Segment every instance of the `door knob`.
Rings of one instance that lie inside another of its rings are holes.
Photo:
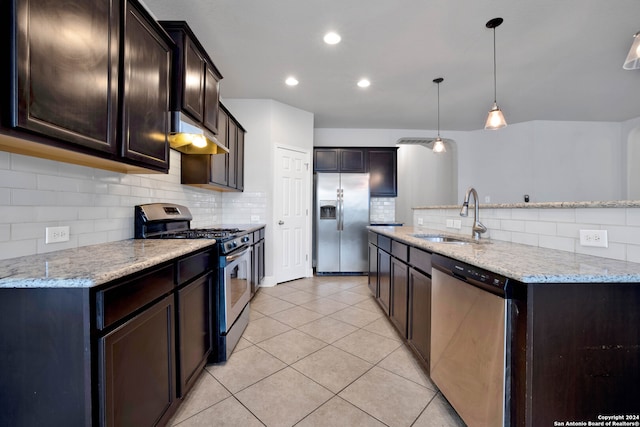
[[[278,222],[279,225],[283,225],[284,223],[285,222],[281,220],[279,221]]]

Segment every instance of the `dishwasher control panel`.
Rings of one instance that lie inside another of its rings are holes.
[[[470,283],[493,292],[503,293],[506,289],[509,279],[503,276],[466,263],[436,254],[432,255],[432,266],[459,279]]]

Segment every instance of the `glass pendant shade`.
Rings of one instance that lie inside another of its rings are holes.
[[[490,130],[495,130],[503,128],[507,126],[503,113],[497,105],[497,92],[496,61],[496,49],[495,28],[502,24],[503,20],[502,18],[494,18],[486,23],[486,27],[493,30],[493,51],[494,83],[494,103],[488,115],[485,125],[485,129]]]
[[[446,148],[443,140],[439,137],[437,137],[434,141],[433,147],[432,149],[434,153],[441,153],[446,152]]]
[[[633,70],[640,69],[640,31],[634,35],[634,40],[626,59],[623,65],[623,69],[628,70]]]
[[[494,102],[493,106],[488,115],[487,120],[485,124],[485,129],[490,130],[495,130],[506,127],[507,125],[506,121],[502,112],[495,102]]]

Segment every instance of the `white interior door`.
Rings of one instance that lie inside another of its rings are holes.
[[[274,196],[275,263],[275,275],[277,283],[298,279],[306,276],[310,259],[309,243],[310,239],[310,167],[309,152],[283,147],[276,147],[275,167],[276,181]]]

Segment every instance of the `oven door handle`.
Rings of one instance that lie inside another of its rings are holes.
[[[242,251],[242,252],[225,256],[225,258],[226,262],[230,263],[231,262],[242,257],[251,251],[251,248],[249,247],[248,247]]]

